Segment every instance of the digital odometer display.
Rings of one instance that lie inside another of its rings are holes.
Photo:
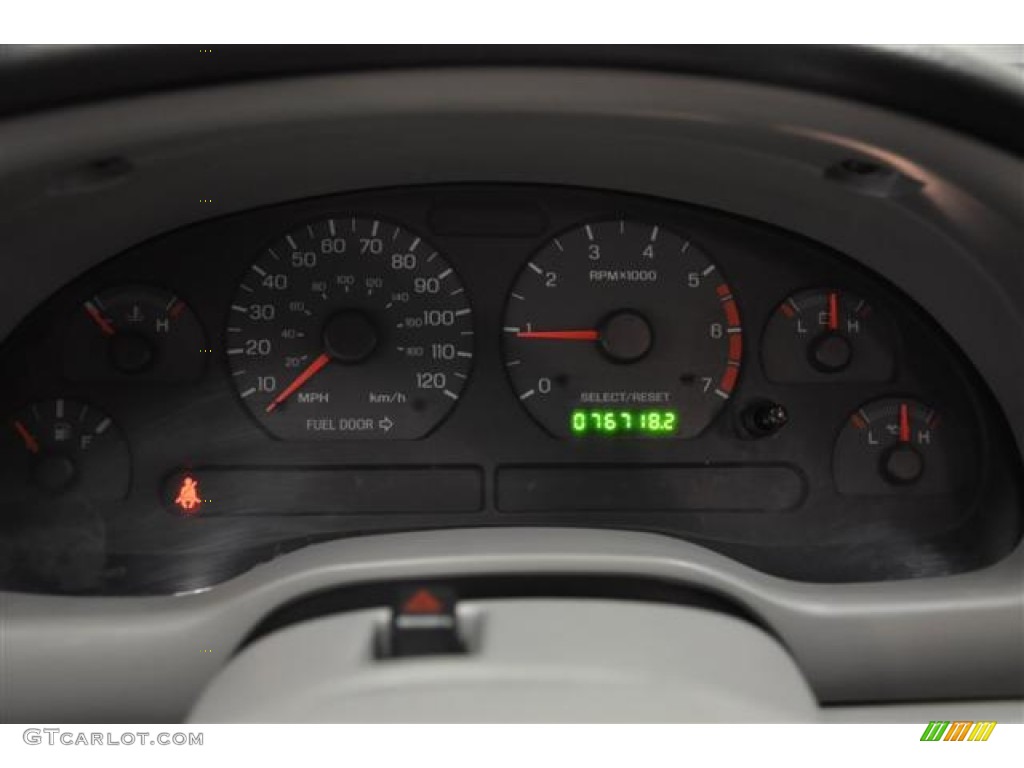
[[[703,431],[735,390],[742,357],[742,336],[738,306],[716,264],[692,241],[656,224],[619,220],[608,220],[583,225],[550,240],[526,263],[510,292],[504,319],[505,363],[516,394],[530,414],[553,435],[560,437],[594,436],[691,438]]]
[[[678,413],[671,410],[624,411],[610,410],[593,410],[577,409],[571,413],[570,427],[573,434],[578,436],[593,435],[621,435],[672,436],[678,428],[679,422]]]
[[[283,439],[416,439],[430,432],[455,405],[466,382],[473,355],[472,311],[461,282],[447,261],[417,235],[393,224],[369,218],[336,217],[316,221],[288,233],[264,251],[244,276],[231,307],[226,336],[228,361],[240,396],[255,418],[272,434]]]

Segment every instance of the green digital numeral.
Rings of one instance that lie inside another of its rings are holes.
[[[572,411],[570,417],[570,430],[575,435],[620,435],[625,434],[659,436],[672,434],[676,432],[679,420],[678,412],[670,410],[627,411],[618,411],[594,409],[578,409]]]

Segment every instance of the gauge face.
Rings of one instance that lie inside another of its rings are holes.
[[[917,400],[898,398],[886,398],[868,403],[850,416],[837,441],[834,453],[834,473],[838,491],[853,495],[877,495],[901,492],[924,494],[952,493],[959,486],[962,462],[952,460],[949,454],[957,440],[949,440],[948,430],[935,410]]]
[[[506,365],[516,394],[533,417],[557,437],[692,437],[702,432],[732,395],[738,376],[743,346],[738,307],[716,266],[695,244],[657,225],[629,221],[611,220],[587,224],[551,240],[523,268],[509,296],[504,321]]]
[[[65,369],[69,378],[80,381],[153,381],[170,382],[193,381],[202,376],[207,358],[205,336],[199,322],[184,301],[171,292],[153,286],[118,286],[92,296],[84,302],[69,324],[65,346]]]
[[[78,500],[98,502],[122,499],[128,494],[131,472],[128,448],[120,430],[109,416],[94,407],[69,399],[59,398],[28,405],[7,418],[0,440],[0,479],[5,489],[4,502],[66,497]]]
[[[232,303],[226,335],[227,354],[234,381],[243,402],[266,429],[281,439],[413,439],[422,437],[438,425],[458,400],[469,373],[473,354],[472,312],[462,284],[447,261],[416,235],[396,225],[372,219],[339,217],[317,221],[292,231],[268,248],[248,270]]]
[[[766,374],[772,381],[787,382],[887,381],[893,376],[894,360],[888,323],[862,298],[851,293],[833,289],[822,288],[803,291],[790,296],[777,307],[766,328],[762,345],[762,357]]]

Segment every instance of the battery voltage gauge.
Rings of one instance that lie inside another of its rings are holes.
[[[962,469],[968,462],[951,455],[962,442],[952,435],[949,427],[935,409],[915,399],[893,397],[872,401],[850,415],[836,442],[833,459],[833,467],[836,485],[841,493],[853,495],[880,495],[902,492],[920,494],[950,494],[961,485]]]

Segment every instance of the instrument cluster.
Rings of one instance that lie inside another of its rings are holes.
[[[208,586],[289,549],[338,536],[452,526],[521,525],[595,526],[659,532],[696,541],[769,573],[812,581],[856,581],[937,575],[977,568],[1004,555],[1020,536],[1016,506],[1019,459],[991,398],[965,359],[920,308],[887,282],[820,244],[724,213],[604,191],[509,185],[462,185],[383,190],[304,201],[226,216],[157,237],[114,257],[62,289],[27,318],[0,350],[4,370],[0,454],[0,587],[33,591],[161,594]]]

